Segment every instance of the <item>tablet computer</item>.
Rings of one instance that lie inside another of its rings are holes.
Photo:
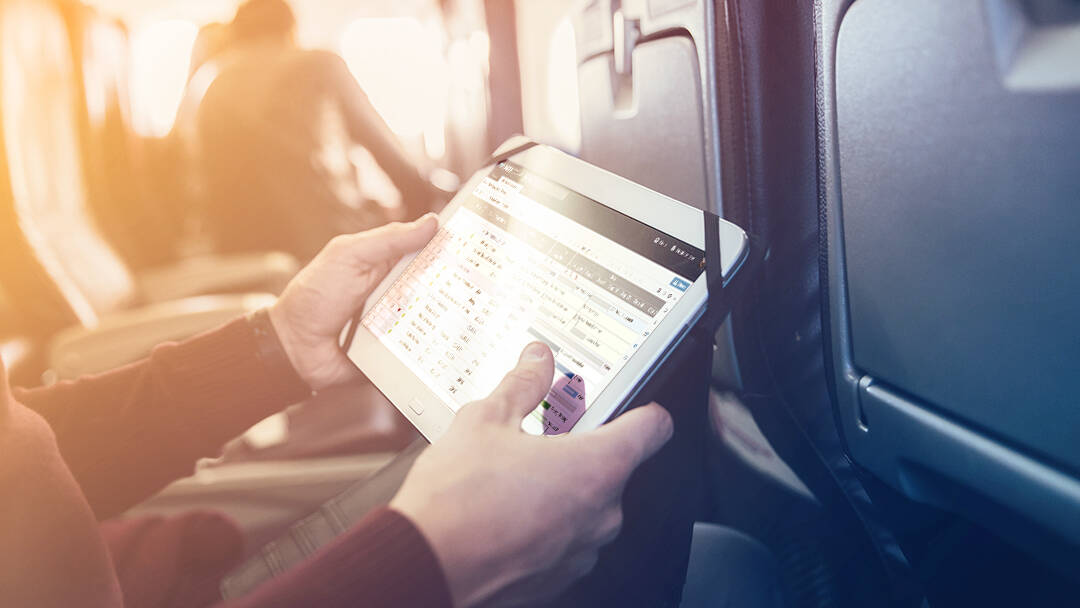
[[[624,409],[705,311],[707,292],[704,256],[704,217],[701,211],[546,146],[537,145],[477,172],[440,214],[440,230],[424,249],[397,264],[369,298],[347,355],[429,441],[441,437],[462,405],[487,396],[515,364],[523,347],[533,341],[547,342],[554,354],[556,372],[549,394],[521,424],[524,431],[535,434],[558,434],[595,428]],[[747,237],[739,227],[719,219],[723,279],[730,280],[746,256]]]

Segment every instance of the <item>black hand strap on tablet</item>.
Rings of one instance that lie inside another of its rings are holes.
[[[725,296],[726,279],[723,275],[723,271],[719,230],[720,226],[720,216],[710,211],[704,210],[704,243],[708,298],[706,312],[699,321],[697,326],[708,332],[710,338],[730,311],[731,304]],[[523,136],[508,139],[501,147],[506,149],[497,150],[489,159],[487,165],[495,165],[539,144]]]
[[[486,165],[495,165],[508,159],[539,144],[537,142],[522,136],[517,136],[508,140],[499,146],[489,159]]]
[[[711,211],[703,210],[705,262],[708,295],[706,312],[697,324],[698,331],[707,333],[710,343],[716,330],[730,311],[731,304],[725,296],[726,279],[723,275],[723,271],[719,231],[720,217]],[[538,142],[522,137],[516,137],[508,141],[490,157],[486,165],[496,165],[524,151],[537,146]],[[362,311],[357,311],[347,326],[341,346],[347,352],[352,343],[360,321]],[[513,142],[520,142],[507,148]]]
[[[725,296],[726,279],[723,274],[720,238],[720,216],[706,209],[703,213],[704,219],[704,243],[708,298],[706,312],[699,321],[697,326],[709,333],[710,338],[730,311],[731,304]],[[521,136],[508,140],[501,147],[506,149],[497,150],[490,158],[487,164],[495,165],[537,145],[539,143]]]
[[[718,215],[706,209],[703,213],[704,219],[704,233],[705,267],[707,283],[707,308],[702,318],[699,322],[699,326],[712,335],[730,311],[730,303],[725,296],[725,279],[723,271],[720,239],[719,235],[720,219]]]
[[[674,429],[673,439],[634,472],[625,487],[623,497],[624,533],[603,551],[591,574],[544,608],[605,605],[676,605],[684,584],[694,523],[707,499],[704,467],[709,426],[708,409],[715,331],[727,316],[733,303],[730,281],[722,272],[719,216],[705,210],[703,219],[706,277],[708,295],[706,311],[686,338],[672,347],[673,351],[633,401],[634,406],[657,400],[670,412]],[[649,577],[638,576],[639,572],[649,572]]]
[[[660,367],[631,404],[637,406],[660,398],[675,377],[684,375],[687,359],[707,359],[711,362],[706,368],[710,370],[716,331],[730,312],[732,303],[727,285],[730,278],[723,275],[720,235],[720,219],[718,215],[707,210],[703,212],[704,232],[705,268],[707,292],[706,310],[683,341],[673,346],[666,363]],[[711,383],[706,377],[702,385],[707,386]]]
[[[577,583],[553,602],[551,606],[604,605],[669,605],[679,597],[685,578],[693,526],[705,497],[703,466],[708,424],[707,409],[715,332],[727,316],[733,304],[731,277],[723,276],[719,216],[706,210],[703,214],[707,300],[705,313],[635,402],[661,401],[672,415],[675,439],[636,471],[627,484],[623,494],[624,532],[602,553],[592,576]],[[521,137],[507,142],[490,158],[488,165],[495,165],[538,144]],[[357,506],[374,490],[364,485],[337,502]],[[262,559],[249,574],[245,569],[238,583],[251,584],[247,579],[262,580]],[[343,346],[347,350],[361,318],[357,312]],[[354,506],[349,522],[360,518],[364,510]],[[263,555],[273,555],[277,564],[279,551],[264,550]],[[650,572],[648,578],[636,575],[641,572]],[[311,527],[322,531],[321,524]],[[404,476],[404,469],[394,475]]]

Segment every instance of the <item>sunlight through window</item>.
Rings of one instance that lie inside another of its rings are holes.
[[[581,137],[579,94],[577,76],[577,60],[575,38],[572,22],[564,18],[553,32],[548,51],[548,65],[547,104],[551,122],[563,144],[570,150],[575,150],[580,147]]]
[[[131,102],[134,128],[142,135],[160,137],[166,135],[172,127],[183,95],[188,72],[191,51],[198,32],[197,25],[189,21],[172,19],[152,22],[135,30],[131,38],[132,58],[131,81]]]
[[[442,54],[443,31],[435,22],[425,23],[409,18],[363,18],[353,22],[345,29],[341,43],[341,52],[350,69],[367,94],[375,108],[397,135],[405,139],[422,137],[428,157],[441,158],[445,152],[446,109],[448,92],[448,68]]]

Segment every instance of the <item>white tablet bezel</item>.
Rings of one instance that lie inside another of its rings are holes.
[[[622,178],[547,146],[538,145],[512,156],[509,160],[533,173],[563,186],[700,249],[704,249],[704,221],[702,211]],[[605,388],[570,432],[580,432],[596,428],[618,413],[640,385],[664,359],[703,312],[707,297],[707,270],[687,290],[678,302]],[[447,430],[455,415],[454,411],[366,328],[360,324],[348,353],[349,358],[429,441],[434,441]],[[721,259],[725,280],[743,262],[747,247],[747,235],[734,224],[720,220]],[[475,173],[440,214],[441,223],[453,215],[493,166],[488,165]],[[414,256],[409,256],[397,264],[369,297],[364,312],[395,282]],[[507,362],[508,372],[515,362]]]

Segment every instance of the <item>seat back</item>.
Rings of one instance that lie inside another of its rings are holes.
[[[1077,416],[1070,380],[1080,373],[1076,318],[1065,314],[1080,291],[1076,270],[1077,172],[1080,113],[1073,45],[1077,12],[1064,2],[858,0],[788,1],[724,0],[727,23],[717,56],[728,60],[722,72],[723,195],[731,218],[759,237],[769,250],[749,297],[735,314],[736,341],[749,400],[777,448],[831,509],[851,509],[883,559],[895,602],[905,604],[949,588],[962,590],[973,604],[994,600],[995,585],[1012,584],[1035,597],[1064,583],[995,537],[1007,538],[1063,572],[1080,572],[1077,529]],[[967,563],[986,571],[1000,567],[1011,579],[962,581]]]
[[[716,102],[709,54],[713,9],[710,1],[661,2],[640,0],[597,0],[583,7],[575,19],[581,122],[581,158],[677,199],[704,209],[719,210],[718,140],[714,121]]]
[[[731,325],[739,366],[739,395],[779,456],[793,469],[823,507],[810,525],[796,526],[780,553],[795,561],[784,569],[807,574],[787,579],[796,601],[844,605],[911,605],[921,597],[910,567],[889,526],[867,494],[867,481],[845,452],[843,438],[834,422],[824,339],[819,264],[818,162],[816,96],[818,66],[814,0],[717,0],[715,11],[715,62],[721,166],[720,179],[724,214],[756,238],[758,262],[732,313]],[[771,528],[791,527],[791,522],[775,521]]]
[[[91,8],[81,5],[66,6],[64,12],[72,40],[79,104],[85,111],[79,117],[88,196],[87,206],[102,233],[129,265],[144,266],[167,259],[171,251],[167,232],[162,229],[165,219],[157,199],[146,196],[144,178],[146,174],[145,159],[149,150],[144,149],[132,126],[128,87],[128,67],[130,63],[127,32],[121,23],[103,17]],[[179,232],[174,225],[169,233]]]
[[[595,0],[582,6],[573,16],[578,63],[578,87],[580,114],[580,158],[686,203],[723,214],[721,167],[720,109],[722,105],[718,97],[714,23],[721,19],[712,0],[659,1],[655,0]],[[730,324],[724,324],[718,332],[713,374],[718,382],[728,386],[741,386],[739,366],[732,340]]]
[[[577,106],[580,116],[580,141],[575,152],[586,161],[702,209],[720,210],[714,88],[708,84],[712,80],[711,43],[712,3],[707,0],[660,1],[654,0],[600,0],[574,4],[571,14],[575,40],[577,88]],[[624,535],[599,562],[596,571],[604,572],[603,585],[614,587],[605,599],[636,605],[660,605],[669,598],[649,595],[683,587],[693,521],[700,517],[706,493],[704,469],[707,420],[709,350],[705,348],[680,363],[678,383],[687,393],[670,396],[680,439],[666,461],[663,479],[640,475],[631,490],[629,504],[641,499],[664,541],[651,543],[647,550],[635,545],[634,535]],[[552,104],[552,98],[568,94],[554,78],[563,74],[536,60],[530,67],[547,72],[547,95],[527,100],[532,104],[547,102],[549,117],[568,127],[567,110],[575,104]],[[554,27],[547,41],[533,31],[528,38],[545,46],[539,52],[558,69],[551,52],[564,33],[560,14],[534,9]],[[626,521],[633,522],[644,513],[637,509]],[[519,21],[519,29],[530,28],[530,20]],[[547,133],[527,132],[545,141]],[[525,72],[522,76],[539,80],[538,74]],[[648,571],[648,578],[633,574]]]
[[[100,314],[129,303],[134,298],[134,284],[127,267],[103,238],[88,210],[88,189],[81,153],[79,117],[83,111],[77,88],[71,47],[64,19],[54,4],[29,0],[18,0],[0,5],[0,112],[14,217],[33,254],[56,285],[80,322],[93,325]]]
[[[862,0],[849,6],[838,3],[836,27],[827,31],[835,57],[826,90],[836,119],[829,137],[835,151],[827,168],[833,187],[827,190],[830,336],[839,419],[853,457],[906,496],[962,514],[1023,545],[1073,574],[1080,568],[1080,412],[1074,380],[1080,376],[1080,272],[1075,261],[1080,257],[1080,68],[1080,10],[1071,2]]]

